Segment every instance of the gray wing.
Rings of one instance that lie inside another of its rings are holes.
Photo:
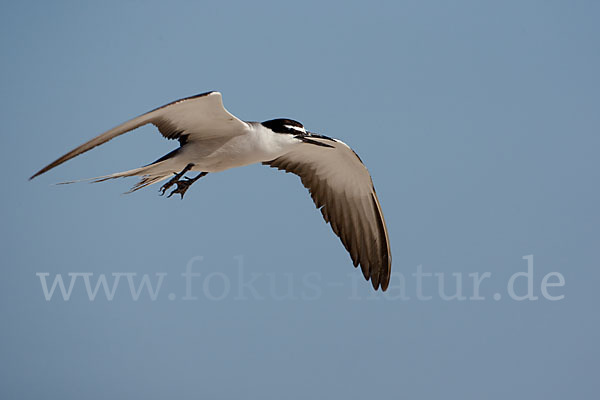
[[[158,127],[161,134],[168,139],[180,139],[183,135],[188,140],[200,140],[228,136],[236,136],[244,133],[248,125],[229,113],[223,106],[221,93],[213,91],[178,100],[153,110],[126,122],[94,138],[69,152],[35,173],[30,179],[42,174],[55,167],[114,138],[144,125],[151,123]]]
[[[291,152],[263,164],[298,175],[304,186],[308,189],[315,204],[320,210],[326,222],[330,223],[334,233],[338,236],[350,255],[355,267],[360,264],[364,277],[371,282],[376,291],[380,285],[384,292],[389,284],[391,265],[391,255],[388,234],[382,211],[369,172],[354,151],[341,141],[317,136],[308,136],[310,143],[304,143]]]

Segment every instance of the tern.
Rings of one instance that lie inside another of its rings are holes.
[[[168,197],[180,193],[181,199],[192,184],[207,174],[258,163],[298,175],[302,183],[308,190],[315,204],[349,253],[355,267],[360,266],[365,279],[370,280],[374,289],[387,290],[391,268],[391,255],[388,234],[381,207],[368,171],[356,153],[341,140],[310,132],[300,122],[283,118],[260,122],[248,122],[238,119],[223,107],[221,92],[211,91],[172,102],[134,118],[92,139],[69,152],[35,173],[30,180],[53,168],[114,138],[147,124],[154,124],[165,138],[179,141],[180,147],[152,163],[143,167],[89,179],[95,182],[124,177],[140,176],[141,180],[133,186],[129,193],[171,177],[160,189],[161,195],[175,185]],[[190,179],[184,175],[194,170],[200,173]]]

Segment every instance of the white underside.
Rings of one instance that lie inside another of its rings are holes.
[[[160,163],[141,169],[134,175],[157,175],[177,173],[184,169],[189,164],[193,164],[192,171],[213,172],[218,172],[233,168],[272,160],[290,151],[295,146],[302,142],[288,134],[275,133],[259,123],[248,123],[248,128],[238,136],[197,140],[190,140],[181,147],[179,152],[173,157]]]
[[[191,171],[206,172],[210,173],[272,160],[285,154],[303,142],[291,135],[276,133],[255,122],[248,122],[240,135],[214,136],[210,138],[190,140],[185,143],[175,155],[163,161],[151,164],[147,166],[103,176],[96,177],[82,180],[99,182],[122,177],[140,176],[143,178],[130,191],[134,191],[161,181],[181,172],[189,165],[193,164]],[[79,181],[70,181],[62,183],[73,183]]]

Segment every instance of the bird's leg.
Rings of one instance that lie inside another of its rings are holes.
[[[177,188],[171,192],[168,196],[169,199],[173,194],[177,193],[181,195],[181,199],[183,199],[183,197],[188,188],[195,182],[202,177],[208,174],[206,173],[208,172],[202,172],[193,178],[189,178],[185,177],[185,180],[179,180],[174,183],[177,184]]]
[[[189,163],[180,173],[175,174],[175,176],[171,179],[158,190],[161,191],[161,196],[165,194],[166,190],[167,190],[176,183],[177,183],[182,176],[191,169],[194,165],[193,163]]]

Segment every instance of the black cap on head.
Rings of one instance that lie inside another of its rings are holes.
[[[262,121],[262,125],[268,128],[277,133],[292,134],[296,135],[301,134],[305,134],[306,132],[302,124],[299,122],[289,119],[274,119],[263,122]]]

